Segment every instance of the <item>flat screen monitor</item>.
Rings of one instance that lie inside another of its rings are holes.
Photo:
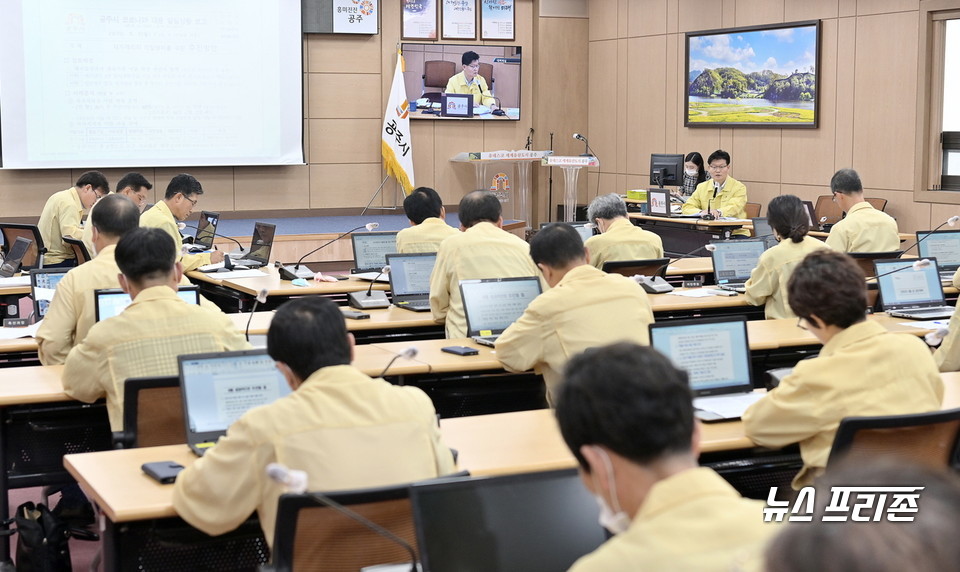
[[[586,221],[575,221],[573,222],[564,223],[573,227],[579,234],[583,242],[585,242],[594,235],[595,228]],[[554,223],[548,223],[540,223],[540,230],[543,230],[547,226]]]
[[[665,186],[678,186],[682,184],[683,165],[684,161],[684,155],[680,154],[652,154],[650,164],[650,185],[662,188]]]
[[[98,322],[119,315],[132,301],[129,294],[120,289],[98,289],[93,291],[95,306],[95,320]],[[179,297],[187,303],[200,305],[200,296],[197,286],[190,286],[180,286],[178,292]]]

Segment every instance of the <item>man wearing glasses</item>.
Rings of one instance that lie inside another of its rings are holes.
[[[38,224],[40,233],[47,251],[44,257],[44,267],[70,267],[76,265],[76,259],[71,247],[63,241],[63,237],[82,238],[82,230],[81,221],[84,213],[102,196],[110,191],[109,183],[100,171],[89,171],[82,174],[73,187],[53,194],[44,205]]]
[[[222,262],[224,258],[223,253],[219,251],[191,254],[182,254],[182,239],[177,222],[186,220],[192,213],[198,202],[199,198],[203,193],[202,186],[196,178],[188,174],[179,174],[174,177],[168,185],[163,199],[141,215],[140,222],[140,227],[154,227],[162,229],[174,239],[180,261],[183,267],[183,273],[207,264]]]
[[[711,215],[715,218],[725,217],[742,219],[746,218],[745,205],[747,201],[746,186],[742,183],[729,176],[730,156],[726,151],[716,150],[709,156],[707,171],[710,176],[707,180],[699,184],[692,195],[688,198],[682,208],[682,213],[689,215],[697,214],[706,215]],[[741,228],[733,231],[733,237],[747,238],[750,232]]]
[[[450,78],[445,89],[445,93],[462,94],[474,94],[474,105],[483,105],[488,107],[492,110],[497,110],[496,100],[491,94],[483,76],[479,74],[480,65],[479,61],[480,55],[473,51],[467,51],[462,56],[462,72],[455,75]]]
[[[833,194],[833,200],[846,214],[845,218],[833,225],[826,240],[826,244],[836,250],[843,252],[890,252],[899,250],[900,244],[897,222],[892,217],[876,209],[864,199],[862,183],[858,174],[855,170],[847,168],[836,172],[831,180],[831,190]]]
[[[141,173],[131,172],[123,176],[117,183],[115,193],[128,197],[137,206],[138,210],[142,213],[147,203],[148,193],[152,190],[153,186]],[[99,199],[88,211],[87,222],[84,226],[82,234],[82,239],[87,249],[88,253],[92,256],[96,255],[93,238],[93,226],[89,223],[92,219],[94,210],[99,202]]]

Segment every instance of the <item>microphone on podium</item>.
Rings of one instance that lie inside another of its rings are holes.
[[[353,292],[348,295],[348,302],[351,307],[357,308],[363,310],[389,307],[390,303],[384,291],[372,291],[373,286],[382,275],[390,272],[390,265],[383,267],[376,277],[371,282],[366,292]]]
[[[278,269],[281,278],[287,280],[294,280],[298,278],[314,278],[314,273],[305,266],[301,268],[302,263],[305,258],[336,242],[343,237],[364,228],[368,231],[372,231],[380,227],[379,222],[370,222],[352,229],[339,235],[333,239],[310,251],[301,257],[294,266],[279,266]]]
[[[581,141],[585,144],[585,152],[579,156],[583,157],[596,157],[596,154],[592,150],[589,145],[587,138],[582,135],[583,134],[576,133],[572,134],[574,139]]]

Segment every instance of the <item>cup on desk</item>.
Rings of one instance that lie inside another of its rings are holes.
[[[413,101],[409,101],[409,110],[411,113],[416,111],[417,109],[417,103],[414,99]]]

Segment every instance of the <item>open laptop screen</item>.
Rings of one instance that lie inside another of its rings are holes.
[[[731,240],[711,243],[717,248],[712,254],[715,279],[718,284],[723,284],[729,281],[744,281],[748,279],[752,271],[756,266],[760,256],[764,251],[766,247],[763,240],[754,239],[750,240]]]
[[[42,319],[45,315],[53,298],[57,285],[70,269],[68,268],[60,268],[56,269],[35,269],[30,272],[31,286],[31,293],[34,304],[34,312],[37,320]]]
[[[430,288],[430,277],[436,261],[436,253],[422,253],[418,254],[386,254],[386,261],[390,268],[389,276],[393,295],[429,294]]]
[[[954,271],[960,268],[960,230],[947,230],[943,231],[916,231],[916,237],[918,241],[919,257],[924,258],[936,257],[940,270],[949,270]]]
[[[535,277],[522,277],[518,278],[506,278],[460,281],[460,288],[468,329],[468,336],[487,336],[501,333],[521,316],[529,303],[541,293],[541,287],[539,279]]]
[[[118,315],[128,306],[132,303],[131,297],[120,289],[99,289],[94,291],[95,311],[96,321],[101,321]],[[199,304],[199,292],[197,286],[180,286],[178,292],[179,296],[185,301],[192,304]]]
[[[564,223],[573,227],[578,233],[584,242],[594,235],[594,230],[592,226],[588,226],[590,223],[586,221],[576,221],[574,222]],[[540,223],[540,230],[544,229],[547,226],[554,223]]]
[[[471,570],[566,570],[580,557],[595,550],[604,540],[604,533],[597,520],[598,508],[592,496],[585,488],[574,469],[495,477],[458,479],[412,485],[411,497],[418,544],[424,571]]]
[[[914,261],[909,260],[893,259],[895,260],[878,260],[874,262],[878,278],[878,284],[884,309],[898,309],[911,307],[934,306],[941,306],[945,304],[936,259],[932,259],[929,266],[915,270],[911,268]],[[884,276],[882,275],[902,268],[907,269]]]
[[[264,265],[268,263],[273,242],[276,228],[275,224],[260,222],[256,221],[251,241],[250,253],[244,258],[254,260]]]
[[[355,264],[354,272],[361,272],[380,271],[386,264],[386,254],[396,253],[396,232],[370,232],[351,234]]]
[[[215,212],[202,211],[197,227],[197,231],[194,242],[195,245],[202,246],[207,249],[211,249],[213,246],[216,229],[218,225],[220,214]]]
[[[745,316],[734,316],[730,317],[687,320],[673,320],[649,325],[651,346],[669,358],[676,367],[687,371],[691,388],[697,397],[709,395],[753,390],[751,366]]]
[[[760,217],[751,219],[753,226],[753,234],[755,238],[764,241],[766,250],[775,246],[776,246],[778,242],[773,230],[766,217]]]
[[[22,260],[27,253],[33,241],[29,239],[21,237],[17,237],[10,249],[7,255],[0,266],[0,276],[7,277],[11,277],[20,269]]]

